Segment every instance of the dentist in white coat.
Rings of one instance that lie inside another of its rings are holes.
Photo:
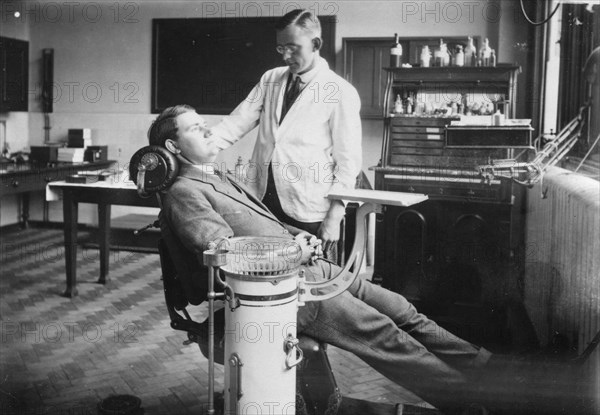
[[[255,193],[280,220],[309,232],[321,239],[326,256],[336,261],[335,247],[340,235],[340,223],[345,213],[345,206],[339,201],[331,202],[325,197],[329,192],[354,187],[362,165],[362,136],[360,114],[360,101],[356,88],[330,69],[327,62],[318,54],[322,44],[320,22],[311,11],[298,9],[285,14],[276,25],[277,52],[281,54],[286,66],[274,68],[266,72],[244,101],[228,116],[211,129],[220,149],[226,149],[258,125],[258,135],[250,165],[246,172],[250,186]]]

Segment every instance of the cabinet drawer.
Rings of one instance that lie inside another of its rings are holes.
[[[422,193],[434,198],[464,199],[477,200],[504,201],[510,201],[510,194],[507,195],[500,181],[493,181],[491,185],[485,184],[481,184],[477,179],[446,177],[431,177],[400,175],[386,175],[384,177],[384,190],[413,193]]]
[[[483,187],[475,186],[461,186],[460,184],[437,181],[428,182],[386,181],[385,190],[397,192],[416,193],[423,193],[433,198],[446,198],[450,199],[489,200],[500,201],[504,199],[500,185],[495,185]]]
[[[434,135],[441,136],[445,133],[445,129],[441,127],[433,126],[392,126],[391,130],[392,134],[405,135]]]
[[[449,125],[452,120],[459,120],[459,118],[451,117],[444,118],[440,117],[421,117],[402,116],[398,117],[392,117],[391,122],[392,128],[397,126],[402,127],[408,126],[419,127],[432,127],[443,128],[447,125]]]
[[[393,153],[401,152],[401,149],[407,147],[437,148],[442,149],[444,146],[444,140],[435,140],[431,139],[427,140],[413,139],[395,139],[392,141],[392,145],[391,149]]]
[[[392,164],[395,165],[397,164],[394,162],[396,156],[408,155],[412,155],[443,156],[443,148],[437,148],[415,147],[408,147],[404,146],[402,147],[394,147],[391,152]]]
[[[39,167],[34,164],[30,165],[23,165],[21,170],[11,171],[4,174],[0,175],[0,196],[2,196],[27,192],[44,191],[48,182],[64,180],[70,175],[75,174],[80,171],[95,171],[109,169],[113,166],[114,161],[98,161],[100,162],[80,163],[64,163],[54,167]]]
[[[444,148],[429,148],[423,147],[424,152],[419,153],[421,157],[414,157],[403,150],[408,146],[400,146],[403,148],[396,151],[389,150],[388,155],[388,166],[400,166],[404,165],[415,166],[429,166],[460,169],[472,171],[476,171],[478,165],[484,165],[489,163],[489,159],[498,159],[507,158],[502,150],[489,150],[485,151],[477,150],[460,150]]]
[[[396,140],[414,140],[429,141],[433,140],[438,141],[443,141],[444,137],[443,133],[439,134],[431,133],[427,134],[417,133],[399,133],[392,131],[391,137],[393,141]]]
[[[48,182],[55,180],[60,180],[64,177],[55,178],[55,175],[50,175],[34,174],[32,175],[21,175],[8,178],[2,178],[0,187],[3,196],[11,194],[44,190]]]
[[[442,83],[445,85],[450,85],[460,83],[466,86],[470,85],[480,87],[489,84],[497,84],[504,87],[510,80],[512,75],[518,67],[510,66],[484,67],[465,67],[440,67],[418,68],[405,68],[394,70],[393,77],[394,83],[403,84],[412,83],[422,88],[426,87],[428,83],[435,85]]]
[[[3,180],[0,187],[2,196],[24,192],[36,191],[45,188],[45,184],[37,183],[31,181],[26,178],[25,179],[17,178],[9,179]]]

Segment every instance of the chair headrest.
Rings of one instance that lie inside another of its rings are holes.
[[[143,197],[148,197],[153,194],[168,188],[174,181],[178,175],[179,171],[179,163],[176,156],[161,146],[147,146],[138,150],[131,158],[129,166],[129,171],[130,177],[137,186],[139,195]]]

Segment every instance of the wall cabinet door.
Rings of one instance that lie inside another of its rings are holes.
[[[29,52],[29,43],[25,41],[2,37],[0,37],[0,64],[2,72],[0,78],[0,112],[15,111],[28,111],[28,74]]]
[[[358,39],[346,38],[343,41],[344,55],[344,77],[348,81],[357,89],[361,100],[361,117],[369,119],[379,119],[383,117],[383,93],[385,89],[386,75],[382,68],[389,65],[389,51],[392,41],[388,38],[374,38]]]

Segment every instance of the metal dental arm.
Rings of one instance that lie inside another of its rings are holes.
[[[324,282],[300,281],[299,286],[299,301],[322,301],[336,296],[348,289],[358,275],[360,271],[367,243],[367,235],[365,223],[368,215],[372,213],[382,213],[384,205],[390,205],[406,207],[427,200],[427,195],[419,194],[359,189],[350,189],[342,193],[329,193],[328,198],[332,200],[342,200],[358,202],[363,202],[356,214],[356,232],[353,247],[345,267],[333,278]]]
[[[585,123],[584,111],[589,107],[585,105],[580,108],[578,115],[569,122],[551,141],[547,142],[541,150],[537,152],[533,160],[529,162],[518,162],[515,160],[494,160],[488,165],[481,165],[477,167],[477,170],[484,180],[489,183],[494,178],[501,177],[511,179],[518,184],[530,187],[541,180],[545,171],[550,167],[558,163],[573,147],[581,135],[583,127]]]

